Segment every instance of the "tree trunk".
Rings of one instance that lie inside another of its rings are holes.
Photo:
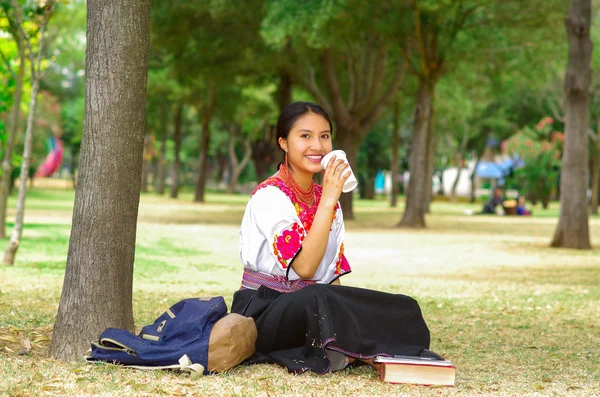
[[[163,112],[161,122],[161,142],[158,161],[158,167],[156,181],[156,193],[159,195],[164,195],[166,174],[167,163],[166,158],[166,150],[168,134],[167,132],[168,118],[168,107],[164,105]]]
[[[126,2],[113,0],[87,0],[87,27],[85,118],[81,151],[80,170],[76,191],[71,234],[64,283],[50,350],[51,356],[63,360],[78,360],[103,330],[111,326],[133,331],[132,294],[133,269],[144,138],[145,111],[150,19],[150,0],[131,0]]]
[[[475,184],[476,171],[479,164],[481,160],[481,155],[480,153],[477,157],[476,163],[475,163],[473,171],[470,176],[470,183],[471,181],[470,192],[469,201],[470,203],[474,203],[476,199]]]
[[[2,261],[6,265],[14,265],[15,258],[20,242],[22,234],[25,209],[25,201],[32,148],[33,139],[35,114],[40,83],[40,77],[36,72],[32,79],[32,89],[26,128],[24,145],[19,182],[19,188],[15,222],[9,242]]]
[[[590,205],[590,209],[592,214],[597,215],[598,213],[599,202],[600,178],[600,146],[596,150],[596,157],[593,162],[594,164],[591,175],[592,183],[591,188],[592,192]]]
[[[271,140],[261,139],[252,143],[252,157],[255,169],[256,177],[258,182],[265,180],[273,162],[276,151]]]
[[[456,191],[460,178],[462,171],[462,166],[463,165],[458,162],[457,163],[457,173],[452,185],[450,195],[451,201],[456,201]]]
[[[146,134],[144,141],[144,145],[143,160],[141,176],[141,192],[146,193],[148,192],[148,178],[150,162],[151,157],[149,153],[149,147],[151,144],[150,136]]]
[[[337,148],[346,151],[347,159],[351,167],[357,167],[358,152],[361,140],[364,134],[360,132],[355,132],[351,130],[347,130],[342,127],[342,125],[338,124],[338,130],[334,135],[336,140]],[[353,208],[353,192],[342,193],[340,197],[340,203],[343,213],[344,219],[354,219]],[[354,168],[353,173],[358,171]]]
[[[179,182],[179,176],[181,164],[180,160],[181,138],[181,133],[183,113],[183,101],[180,101],[177,107],[175,115],[175,120],[173,136],[174,144],[174,160],[172,170],[172,181],[170,193],[171,198],[178,198]]]
[[[558,225],[551,246],[556,247],[583,249],[590,249],[589,226],[587,199],[588,179],[588,138],[587,134],[589,121],[589,89],[591,77],[591,69],[590,65],[592,50],[592,44],[590,37],[591,0],[571,0],[567,17],[565,22],[569,46],[569,57],[564,86],[565,99],[565,137],[560,186],[560,215]]]
[[[594,143],[592,148],[592,152],[591,181],[591,195],[590,210],[592,214],[597,215],[598,213],[599,202],[600,186],[600,115],[597,121],[596,135],[596,139]]]
[[[361,185],[361,190],[360,195],[361,199],[372,200],[376,199],[375,198],[375,178],[373,177],[365,177],[362,184]]]
[[[210,124],[213,114],[216,91],[216,87],[212,84],[208,90],[208,97],[203,110],[200,112],[201,116],[201,132],[199,148],[198,171],[194,201],[195,202],[205,202],[205,188],[208,171],[208,157],[211,135]]]
[[[252,148],[250,144],[250,138],[246,137],[244,141],[244,146],[245,150],[243,159],[240,161],[238,161],[235,151],[235,145],[236,135],[232,134],[229,145],[229,155],[231,167],[231,171],[229,181],[226,192],[229,194],[233,194],[237,185],[239,177],[242,172],[247,165],[251,158],[252,154]]]
[[[434,90],[434,85],[430,80],[420,79],[419,88],[417,95],[411,153],[409,161],[409,166],[410,176],[406,202],[406,208],[402,218],[398,226],[403,227],[426,228],[425,219],[426,206],[428,197],[427,192],[427,178],[432,176],[428,175],[429,131],[429,122],[432,109]]]
[[[280,113],[288,106],[288,105],[292,103],[292,89],[293,87],[292,78],[289,73],[283,70],[279,70],[279,84],[277,88],[277,101]]]
[[[198,169],[194,202],[204,202],[205,188],[207,176],[208,160],[208,153],[211,134],[209,123],[202,120],[201,132],[199,148]]]
[[[13,106],[9,123],[9,128],[4,152],[2,162],[2,173],[0,177],[0,238],[6,238],[6,213],[8,198],[10,196],[12,179],[11,180],[12,166],[12,152],[18,128],[19,130],[20,106],[22,97],[24,76],[26,63],[23,38],[17,39],[18,55],[20,63],[15,82],[15,87],[13,95]]]
[[[426,184],[426,188],[425,192],[426,196],[425,204],[426,210],[425,208],[426,213],[430,213],[430,205],[433,200],[434,196],[433,191],[433,178],[435,170],[435,161],[436,153],[437,139],[433,125],[433,118],[434,104],[432,99],[431,109],[429,122],[428,127],[427,158],[427,169],[425,182]]]
[[[394,208],[397,206],[398,193],[398,183],[399,163],[398,154],[400,138],[400,127],[399,123],[400,109],[400,101],[397,100],[393,109],[393,120],[392,133],[391,146],[390,169],[391,187],[390,202],[390,206]]]

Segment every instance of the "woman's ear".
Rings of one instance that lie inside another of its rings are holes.
[[[283,151],[287,153],[288,151],[287,144],[287,140],[284,138],[280,137],[278,140],[278,143],[280,147]]]

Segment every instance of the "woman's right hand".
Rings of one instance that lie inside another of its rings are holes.
[[[334,154],[330,160],[325,170],[323,178],[323,187],[321,199],[320,203],[334,207],[338,201],[341,194],[344,183],[350,175],[349,164],[342,159],[337,160]]]

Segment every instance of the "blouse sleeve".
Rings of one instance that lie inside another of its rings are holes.
[[[275,187],[269,186],[256,192],[252,198],[252,209],[251,218],[256,227],[268,245],[267,249],[278,266],[277,268],[265,269],[258,263],[258,270],[282,275],[286,275],[289,265],[301,249],[301,245],[307,234],[298,216],[296,207],[282,191]]]

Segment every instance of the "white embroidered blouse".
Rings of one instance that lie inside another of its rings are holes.
[[[297,199],[292,190],[278,177],[271,177],[257,186],[245,210],[240,230],[239,251],[242,264],[249,270],[284,277],[288,280],[299,280],[300,278],[290,266],[294,258],[301,250],[303,241],[311,227],[321,197],[322,189],[319,185],[315,185],[315,198],[313,206],[309,206]],[[325,253],[312,280],[318,283],[330,283],[341,276],[350,272],[350,267],[344,255],[344,246],[343,242],[345,231],[342,212],[338,202],[332,214],[332,225]]]

